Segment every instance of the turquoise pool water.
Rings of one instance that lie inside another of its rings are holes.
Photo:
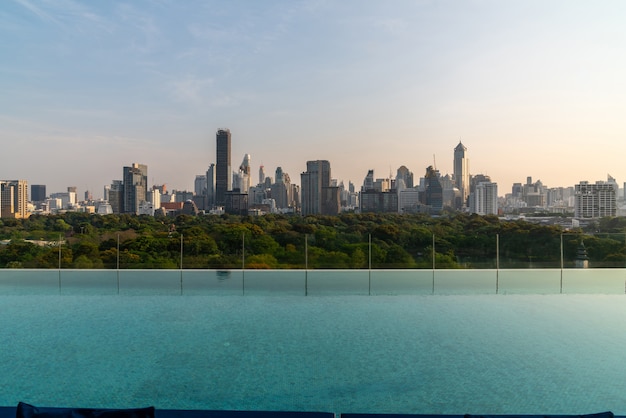
[[[0,405],[15,405],[20,400],[39,405],[108,407],[155,406],[159,408],[198,409],[308,410],[339,412],[464,414],[578,414],[608,410],[626,415],[626,295],[459,295],[343,296],[230,296],[0,295]]]

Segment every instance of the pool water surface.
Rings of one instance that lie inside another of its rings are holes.
[[[447,414],[580,414],[610,410],[617,414],[626,415],[626,295],[487,295],[419,296],[116,296],[29,295],[25,296],[0,296],[0,364],[0,405],[11,406],[23,401],[42,406],[129,407],[152,405],[170,409],[215,409]]]

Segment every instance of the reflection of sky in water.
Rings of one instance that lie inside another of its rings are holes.
[[[621,414],[626,413],[626,366],[622,351],[626,344],[626,302],[623,296],[592,295],[408,296],[251,297],[83,296],[34,296],[1,296],[0,337],[2,348],[0,360],[6,369],[0,375],[0,405],[14,405],[21,400],[38,405],[124,407],[154,405],[160,408],[199,409],[310,410],[342,412],[553,414],[578,414],[608,410]]]

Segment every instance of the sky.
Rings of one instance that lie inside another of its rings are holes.
[[[136,163],[147,164],[150,184],[166,184],[169,190],[193,190],[195,177],[215,162],[215,136],[217,129],[230,129],[232,136],[232,165],[236,170],[247,152],[251,157],[254,184],[260,164],[271,177],[279,165],[298,185],[307,160],[330,160],[332,178],[361,187],[368,170],[373,169],[376,178],[392,177],[403,164],[419,179],[432,164],[444,175],[453,173],[453,150],[460,141],[466,146],[471,174],[487,174],[497,183],[500,196],[510,192],[513,182],[525,183],[528,176],[550,187],[570,187],[583,180],[594,182],[612,175],[621,186],[626,180],[626,1],[484,0],[390,0],[230,1],[158,0],[143,1],[7,0],[0,2],[0,179],[26,179],[29,184],[46,184],[48,193],[65,191],[69,185],[102,198],[104,186],[122,177],[123,167]]]

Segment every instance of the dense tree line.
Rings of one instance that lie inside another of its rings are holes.
[[[624,267],[626,263],[626,218],[600,219],[587,230],[565,231],[559,226],[547,226],[525,221],[502,221],[496,217],[460,214],[438,217],[424,215],[362,214],[347,213],[337,216],[298,216],[268,215],[256,217],[243,217],[228,215],[179,216],[175,218],[126,215],[98,215],[79,213],[67,213],[62,215],[34,215],[27,219],[0,219],[0,268],[59,268],[59,259],[62,268],[117,268],[153,268],[180,268],[182,247],[182,268],[268,268],[283,269],[308,267],[312,269],[327,268],[354,269],[371,268],[433,268],[433,257],[436,268],[495,268],[499,258],[499,268],[559,268],[561,261],[561,242],[566,267],[573,266],[579,244],[584,242],[592,267]]]

